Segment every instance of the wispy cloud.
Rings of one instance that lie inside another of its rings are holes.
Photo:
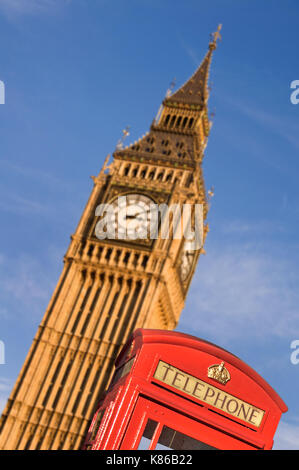
[[[263,109],[258,106],[245,103],[227,96],[220,98],[227,102],[231,106],[239,110],[242,114],[246,116],[256,123],[260,125],[263,129],[267,128],[272,133],[279,136],[285,140],[297,150],[299,149],[299,125],[298,120],[292,119],[288,116],[279,114],[274,115],[273,111]]]
[[[13,213],[20,215],[27,215],[51,217],[52,216],[57,219],[57,212],[60,211],[69,214],[78,214],[78,207],[74,203],[74,196],[76,182],[69,181],[61,179],[56,175],[38,168],[33,168],[10,162],[6,160],[1,160],[0,165],[1,172],[5,174],[3,181],[13,181],[13,185],[9,184],[0,184],[0,211]],[[37,197],[32,197],[31,191],[32,187],[42,189]],[[21,190],[23,194],[19,194]],[[27,193],[31,193],[27,197]]]
[[[3,309],[0,310],[0,316],[6,317],[8,310],[10,315],[16,318],[20,315],[25,316],[29,314],[31,318],[41,317],[52,292],[56,280],[55,277],[59,269],[59,258],[61,258],[61,252],[59,257],[56,251],[52,251],[47,258],[48,262],[47,268],[45,268],[45,261],[37,259],[31,255],[25,253],[13,258],[7,256],[1,255],[0,271],[0,293]],[[55,268],[57,272],[54,273]]]
[[[49,172],[47,172],[39,168],[34,168],[20,165],[4,159],[2,159],[0,163],[4,170],[7,170],[12,173],[24,177],[29,180],[33,180],[53,189],[53,188],[65,191],[68,190],[75,188],[71,183],[64,178],[62,179],[55,175]]]
[[[11,387],[11,383],[10,380],[4,377],[0,377],[0,392],[5,392],[9,391]]]
[[[9,17],[25,15],[33,15],[45,13],[52,10],[58,6],[64,5],[70,3],[72,0],[0,0],[0,9],[5,15]]]
[[[180,41],[183,48],[187,54],[191,59],[195,67],[197,67],[199,66],[201,61],[200,60],[196,51],[186,43],[184,39],[180,36],[179,37],[179,41]]]
[[[279,425],[274,439],[274,443],[273,450],[299,450],[299,423],[289,423],[282,420]]]
[[[276,116],[271,113],[261,109],[238,103],[237,105],[241,111],[249,117],[257,122],[263,126],[265,125],[275,133],[279,135],[286,140],[297,149],[299,149],[299,123],[295,120],[291,120],[284,116]]]
[[[233,340],[245,340],[250,337],[260,341],[265,337],[293,338],[294,332],[299,331],[299,274],[295,260],[279,256],[279,246],[274,251],[272,256],[262,249],[245,243],[236,243],[232,245],[224,243],[220,246],[207,248],[207,255],[201,258],[189,294],[186,307],[186,312],[182,314],[179,326],[184,330],[184,321],[187,326],[192,324],[197,335],[210,338],[217,342],[220,334],[223,342],[227,344]]]
[[[285,232],[286,230],[285,226],[281,222],[267,221],[268,220],[259,221],[255,223],[244,220],[234,220],[230,221],[227,221],[219,226],[222,233],[226,235],[237,234],[241,235],[244,234],[249,235],[255,233],[265,233],[269,234],[270,233]],[[287,203],[285,199],[281,202],[284,209]]]
[[[5,198],[2,197],[0,201],[0,210],[7,212],[10,212],[18,214],[30,213],[37,214],[45,214],[49,212],[48,208],[43,204],[37,201],[27,199],[14,194],[5,193]]]

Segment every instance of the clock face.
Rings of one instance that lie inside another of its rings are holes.
[[[192,268],[195,255],[196,251],[195,253],[194,247],[192,250],[193,245],[192,241],[185,240],[183,247],[181,262],[180,269],[180,273],[182,281],[186,281],[190,273]]]
[[[127,195],[119,197],[112,202],[114,217],[113,224],[113,228],[115,232],[115,238],[127,240],[145,239],[149,237],[150,229],[150,224],[152,216],[151,208],[154,203],[149,197],[139,194],[127,194]]]

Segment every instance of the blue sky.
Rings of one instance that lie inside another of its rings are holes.
[[[208,218],[210,229],[206,244],[206,255],[201,257],[178,328],[224,347],[240,357],[259,372],[285,400],[290,410],[282,418],[275,439],[275,449],[299,449],[299,366],[291,363],[291,342],[299,338],[299,195],[298,182],[299,162],[299,106],[290,102],[290,83],[299,78],[298,46],[299,40],[299,6],[297,0],[215,0],[211,2],[194,0],[0,0],[0,27],[1,35],[0,78],[6,86],[6,104],[0,106],[0,200],[1,222],[0,241],[0,340],[5,342],[6,364],[0,366],[0,409],[4,405],[22,364],[62,268],[62,259],[92,188],[90,176],[98,173],[107,154],[113,151],[124,127],[131,126],[129,141],[134,141],[147,131],[173,78],[179,86],[192,74],[206,52],[210,34],[222,23],[222,38],[212,62],[210,109],[215,115],[204,162],[206,187],[216,187]]]

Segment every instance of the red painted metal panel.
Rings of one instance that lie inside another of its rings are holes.
[[[146,419],[152,419],[155,414],[160,414],[159,426],[166,425],[170,428],[172,422],[179,426],[178,432],[188,434],[190,438],[199,439],[203,435],[209,440],[204,442],[209,445],[221,449],[272,449],[273,437],[281,415],[287,408],[283,401],[267,382],[249,366],[229,352],[213,344],[186,334],[170,331],[137,329],[125,346],[117,359],[115,376],[106,395],[99,405],[101,409],[101,425],[97,424],[95,415],[86,439],[85,448],[104,449],[137,448],[139,435],[143,430]],[[214,365],[216,373],[209,376],[208,370]]]
[[[164,426],[166,426],[184,434],[188,432],[188,436],[205,444],[219,449],[242,450],[251,450],[255,447],[232,436],[222,432],[202,422],[198,422],[191,418],[169,409],[165,410],[165,407],[140,396],[120,448],[122,450],[137,450],[148,419],[155,420],[160,426],[157,433],[153,436],[152,444],[147,448],[150,450],[155,449],[158,442],[159,437]]]

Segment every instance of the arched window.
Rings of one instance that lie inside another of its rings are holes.
[[[170,118],[170,114],[168,114],[165,119],[164,125],[167,126],[169,122]]]
[[[130,148],[133,148],[131,149],[137,151],[141,148],[140,147],[139,145],[134,145]]]
[[[87,256],[91,257],[94,249],[94,245],[92,244],[90,244],[88,250]]]
[[[185,117],[182,124],[182,128],[184,129],[186,127],[188,119],[188,117]]]
[[[134,258],[133,263],[136,268],[137,266],[140,255],[138,254],[134,254]]]
[[[179,127],[181,123],[182,119],[182,116],[179,116],[176,123],[176,127]]]
[[[166,182],[170,182],[172,178],[173,174],[173,172],[172,172],[168,173],[168,174],[166,178]]]
[[[144,179],[146,175],[147,169],[148,168],[143,168],[140,174],[140,177]]]
[[[174,125],[176,118],[176,117],[177,116],[173,115],[171,120],[170,123],[170,127],[171,129]]]
[[[130,252],[126,252],[123,259],[123,263],[126,264],[128,263],[131,253]]]
[[[190,174],[187,179],[186,184],[185,186],[188,187],[193,183],[193,176],[194,175]]]
[[[124,170],[124,176],[128,176],[130,170],[130,166],[132,165],[127,165]]]

